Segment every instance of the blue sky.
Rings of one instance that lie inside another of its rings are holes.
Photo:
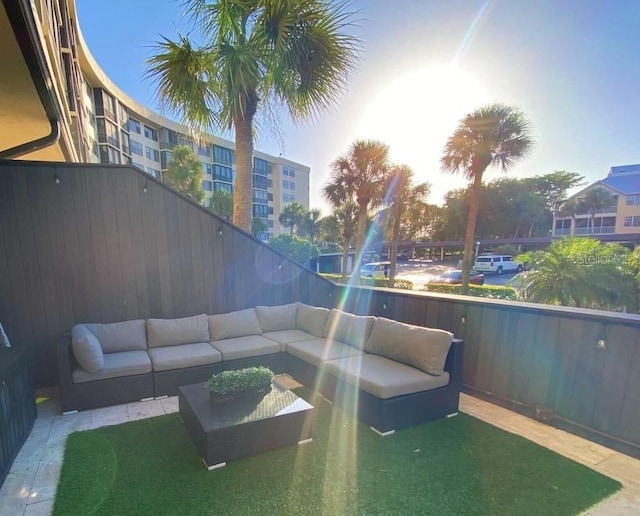
[[[404,0],[398,3],[385,0],[352,1],[359,22],[353,33],[362,39],[363,47],[357,71],[352,75],[348,91],[334,111],[320,120],[296,126],[283,114],[279,129],[286,135],[282,143],[264,127],[256,142],[257,149],[303,163],[312,167],[310,199],[311,206],[326,209],[319,193],[328,175],[330,162],[344,152],[357,137],[375,137],[390,144],[393,161],[412,165],[417,180],[433,183],[431,202],[440,203],[446,190],[465,185],[463,179],[440,173],[439,160],[446,139],[464,113],[487,102],[499,101],[520,107],[530,118],[537,144],[532,156],[512,169],[513,176],[529,176],[563,169],[583,174],[591,182],[603,177],[611,166],[640,162],[640,40],[637,29],[640,25],[640,3],[635,0],[563,0]],[[172,0],[109,1],[76,0],[80,27],[91,52],[108,76],[123,90],[142,104],[158,111],[152,85],[144,79],[144,62],[160,34],[170,37],[190,31],[189,21],[182,18],[180,3]],[[488,173],[489,179],[500,174]]]

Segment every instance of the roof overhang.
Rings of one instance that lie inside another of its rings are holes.
[[[56,161],[72,161],[69,148],[60,141],[60,111],[51,92],[52,86],[39,36],[31,2],[19,0],[4,0],[0,6],[0,62],[2,66],[0,77],[0,105],[2,109],[0,120],[0,159],[22,159]]]

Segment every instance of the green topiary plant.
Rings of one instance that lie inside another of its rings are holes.
[[[206,382],[205,386],[210,392],[213,399],[223,399],[232,398],[247,393],[260,392],[264,392],[269,390],[274,377],[274,372],[263,366],[251,367],[242,369],[225,371],[215,374]]]

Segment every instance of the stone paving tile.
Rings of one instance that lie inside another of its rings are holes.
[[[0,490],[0,516],[17,516],[22,515],[30,498],[32,485],[37,471],[15,472],[12,469],[7,476]]]
[[[27,505],[24,512],[24,516],[48,516],[52,514],[54,506],[54,498],[49,500],[45,500],[33,503]]]
[[[62,460],[58,461],[42,462],[37,472],[31,488],[28,504],[38,502],[45,500],[54,500],[55,494],[60,476]]]
[[[170,414],[175,413],[179,411],[179,404],[177,395],[171,397],[160,400],[162,404],[165,414]]]
[[[131,421],[164,415],[165,411],[162,402],[164,400],[150,400],[152,401],[135,402],[127,404],[128,420]]]

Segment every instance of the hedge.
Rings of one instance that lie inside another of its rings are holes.
[[[498,299],[505,299],[516,300],[516,291],[513,287],[501,286],[485,285],[481,286],[477,285],[469,285],[469,295],[479,297]],[[461,294],[461,284],[429,283],[424,286],[423,290],[425,291],[450,294]]]
[[[389,288],[389,279],[377,277],[375,278],[361,278],[358,284],[364,286],[384,287]],[[400,289],[413,290],[413,283],[407,280],[397,279],[396,278],[394,288]],[[339,274],[320,273],[321,276],[335,283],[342,283],[342,276]]]

